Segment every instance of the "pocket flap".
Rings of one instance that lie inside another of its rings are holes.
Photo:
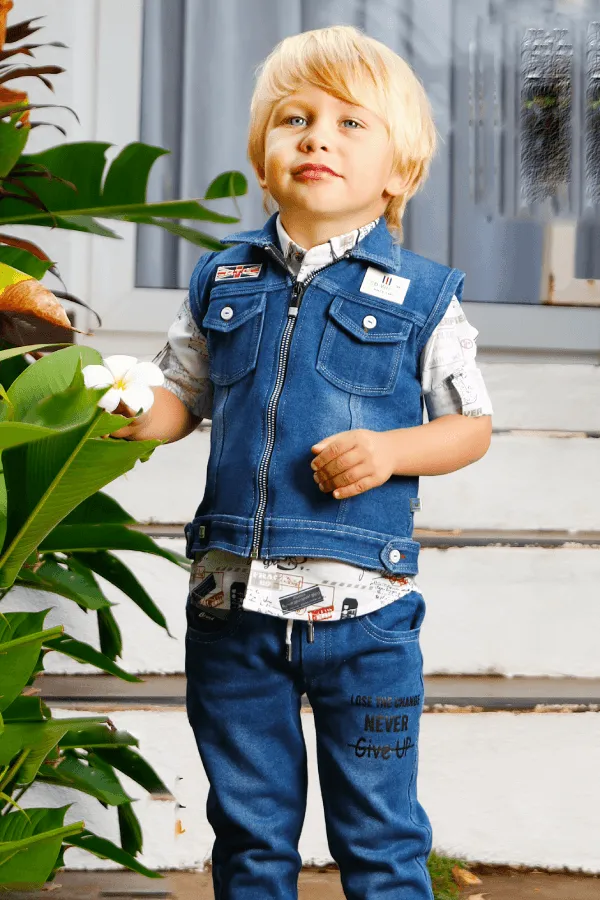
[[[248,294],[238,293],[211,295],[207,311],[202,321],[202,326],[225,332],[233,331],[265,308],[266,298],[266,292]],[[228,317],[223,317],[222,312],[226,309],[231,310]]]
[[[380,342],[393,342],[407,339],[413,324],[411,320],[392,307],[388,310],[381,309],[379,305],[371,305],[367,302],[356,300],[346,297],[335,297],[329,308],[329,316],[345,329],[361,341]],[[370,316],[370,321],[375,320],[371,327],[367,327],[363,321]]]

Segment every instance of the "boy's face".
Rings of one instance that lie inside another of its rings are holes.
[[[332,225],[332,234],[341,233],[367,223],[383,213],[391,197],[400,194],[404,186],[402,177],[392,173],[393,147],[384,122],[378,115],[365,107],[349,104],[310,84],[304,84],[303,88],[274,104],[266,130],[264,167],[257,169],[258,182],[268,190],[277,203],[284,221],[302,226],[309,221]],[[308,164],[328,166],[335,174],[320,172],[297,173],[297,168]]]

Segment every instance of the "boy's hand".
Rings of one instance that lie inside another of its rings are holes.
[[[110,437],[127,439],[131,437],[139,426],[142,414],[136,418],[134,422],[122,427],[109,435],[103,435],[104,438]],[[121,415],[128,418],[135,417],[136,413],[120,399],[118,406],[113,411],[113,415]]]
[[[310,464],[315,472],[315,480],[324,492],[333,491],[334,498],[341,499],[356,495],[386,482],[393,473],[394,461],[389,439],[386,432],[377,432],[365,429],[355,429],[338,433],[324,439],[311,447],[311,451],[317,454]]]

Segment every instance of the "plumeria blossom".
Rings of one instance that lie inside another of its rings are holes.
[[[112,413],[121,401],[138,415],[149,410],[154,401],[154,394],[150,386],[160,386],[165,382],[162,370],[153,362],[139,362],[135,357],[127,355],[113,355],[104,359],[104,365],[87,365],[82,370],[85,386],[89,388],[111,387],[98,401],[97,405]]]

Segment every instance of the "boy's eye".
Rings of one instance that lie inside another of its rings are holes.
[[[294,124],[293,120],[301,120],[306,121],[305,117],[298,115],[293,115],[288,117],[283,121],[291,123],[289,124]],[[352,124],[358,127],[358,128],[362,128],[362,125],[356,120],[355,120],[349,118],[344,120],[343,119],[344,123],[349,122],[354,123]]]

